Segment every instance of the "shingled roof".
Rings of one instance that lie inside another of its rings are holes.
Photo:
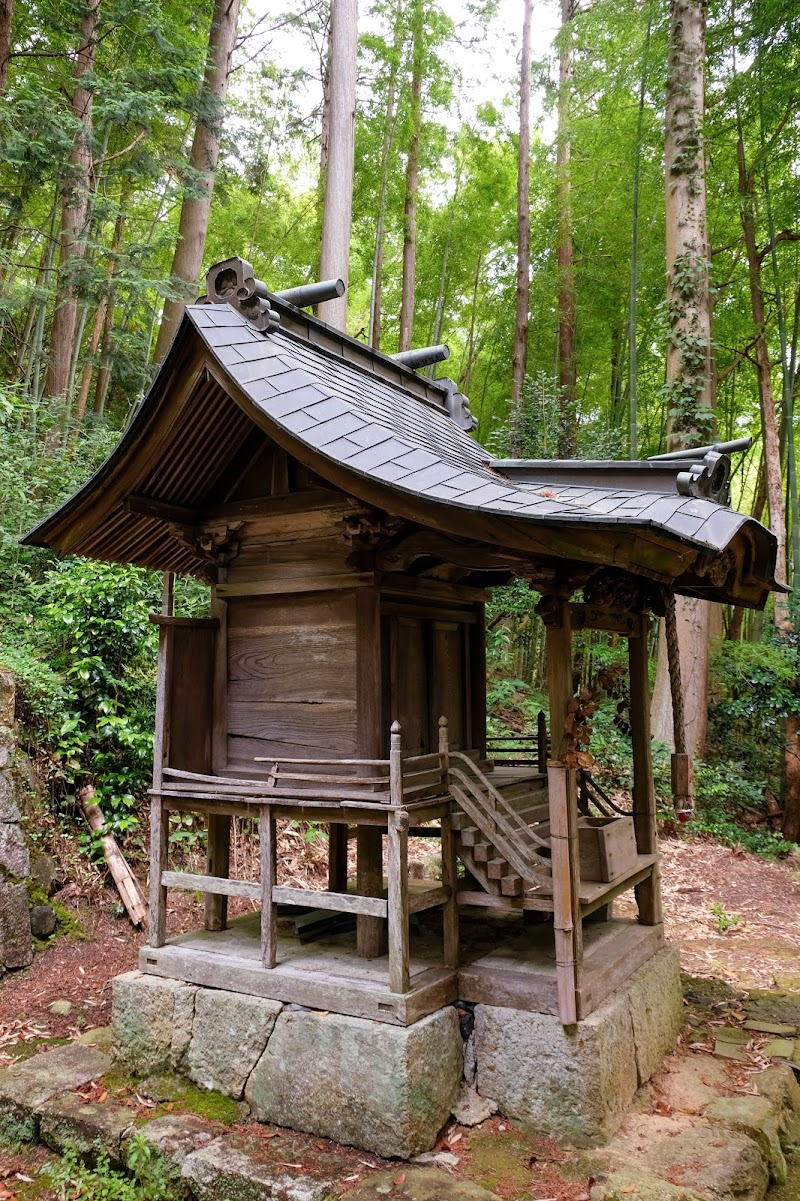
[[[29,545],[173,570],[194,570],[196,563],[152,505],[149,513],[132,511],[130,495],[197,510],[225,496],[220,483],[232,458],[242,455],[260,430],[328,482],[359,499],[423,525],[527,554],[591,564],[610,563],[674,585],[678,592],[760,606],[775,585],[776,540],[761,524],[710,498],[679,494],[674,483],[679,465],[632,463],[554,464],[499,461],[461,427],[469,423],[453,408],[462,402],[451,382],[431,381],[272,296],[269,301],[280,322],[262,329],[234,304],[200,304],[188,307],[176,339],[152,386],[115,451],[81,490],[23,540]]]

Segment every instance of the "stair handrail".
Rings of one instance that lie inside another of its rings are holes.
[[[517,873],[525,880],[537,880],[548,881],[552,873],[544,860],[534,864],[528,857],[518,853],[517,849],[509,839],[516,832],[509,828],[509,833],[497,828],[489,837],[502,856]],[[476,784],[456,767],[451,767],[451,791],[458,804],[480,829],[485,811],[476,795]]]
[[[473,779],[477,777],[480,785],[489,795],[494,803],[492,813],[496,813],[498,808],[505,811],[512,820],[511,825],[515,833],[521,834],[535,843],[541,848],[550,850],[550,843],[538,836],[533,829],[524,822],[516,811],[502,794],[480,770],[469,757],[457,751],[450,751],[450,759],[457,759],[468,767],[468,773]]]

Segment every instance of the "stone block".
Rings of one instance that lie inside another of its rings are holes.
[[[31,859],[31,869],[30,874],[32,882],[47,896],[51,896],[56,886],[57,866],[55,860],[49,855],[43,852],[36,852]]]
[[[772,1038],[761,1048],[761,1053],[767,1058],[780,1058],[789,1060],[793,1057],[795,1049],[795,1044],[793,1039],[779,1038]]]
[[[631,1017],[639,1085],[645,1084],[660,1067],[666,1055],[674,1049],[684,1021],[684,1013],[678,949],[674,947],[665,947],[647,963],[637,970],[619,991],[626,994]]]
[[[0,822],[0,876],[23,880],[30,874],[30,858],[20,824],[13,822]]]
[[[139,1144],[145,1143],[150,1153],[147,1161],[158,1169],[170,1186],[170,1200],[188,1195],[189,1189],[182,1175],[183,1166],[187,1156],[200,1149],[205,1147],[227,1130],[222,1124],[208,1121],[194,1114],[169,1114],[154,1119],[128,1132],[122,1143],[122,1159],[134,1169],[136,1163]]]
[[[114,1038],[115,1061],[121,1069],[142,1076],[170,1071],[173,1060],[173,1038],[175,1037],[183,1048],[185,1041],[185,1025],[188,1006],[192,1004],[196,988],[178,981],[147,975],[134,971],[117,977],[112,981],[112,1026]],[[180,1019],[180,1026],[175,1025],[176,1011]]]
[[[19,1064],[0,1072],[0,1140],[12,1143],[36,1140],[38,1124],[37,1112],[44,1104],[60,1093],[72,1092],[83,1085],[102,1076],[111,1066],[111,1058],[96,1048],[72,1043],[32,1057]]]
[[[57,1096],[43,1105],[39,1113],[40,1140],[54,1151],[61,1151],[70,1145],[85,1161],[95,1163],[98,1151],[104,1150],[112,1167],[121,1166],[121,1142],[124,1135],[134,1125],[135,1115],[131,1109],[108,1098],[103,1103],[87,1102],[79,1093],[68,1093]]]
[[[784,1146],[800,1144],[800,1086],[791,1068],[786,1064],[779,1064],[753,1076],[752,1081],[760,1095],[770,1101],[777,1116],[779,1132]]]
[[[24,881],[12,882],[0,878],[0,968],[4,965],[7,969],[24,967],[32,963],[33,955],[29,905],[26,885]],[[0,826],[0,830],[7,827]]]
[[[14,729],[10,726],[6,724],[0,723],[0,769],[12,767],[14,759],[14,754],[16,747],[16,735]]]
[[[708,1106],[705,1116],[710,1120],[719,1122],[745,1134],[757,1144],[769,1166],[770,1176],[774,1183],[784,1184],[787,1174],[787,1166],[780,1144],[777,1111],[767,1098],[760,1096],[721,1097]]]
[[[39,939],[46,939],[54,933],[56,928],[56,915],[53,906],[49,904],[33,906],[30,911],[30,928],[32,936]]]
[[[591,1015],[572,1028],[565,1029],[556,1016],[519,1011],[503,1007],[477,1005],[475,1012],[475,1028],[478,1092],[497,1101],[501,1113],[534,1131],[589,1146],[610,1136],[619,1125],[637,1090],[638,1076],[631,1019],[625,996],[618,991]]]
[[[458,1096],[463,1062],[462,1043],[456,1009],[448,1006],[405,1028],[343,1015],[290,1011],[281,1013],[265,1051],[246,1085],[245,1096],[257,1119],[308,1132],[367,1149],[385,1157],[409,1158],[432,1147]]]
[[[264,1051],[282,1006],[279,1002],[227,991],[201,988],[196,993],[190,1043],[185,1056],[185,1066],[177,1065],[197,1084],[207,1089],[214,1089],[236,1099],[241,1099],[248,1078]]]
[[[315,1151],[307,1160],[313,1167],[303,1170],[287,1166],[297,1160],[283,1157],[292,1155],[284,1139],[276,1140],[282,1145],[276,1153],[269,1145],[273,1140],[265,1141],[256,1135],[230,1134],[187,1156],[183,1165],[183,1178],[196,1201],[266,1201],[327,1201],[332,1195],[339,1170],[334,1156]]]

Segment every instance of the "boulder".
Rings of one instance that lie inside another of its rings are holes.
[[[39,939],[46,939],[54,933],[56,928],[56,915],[53,906],[48,904],[33,906],[30,911],[30,928],[32,936]]]
[[[20,818],[20,812],[16,800],[15,791],[12,773],[3,764],[0,768],[0,822],[11,823],[18,822]]]
[[[349,1016],[308,1011],[284,1011],[278,1019],[265,1051],[249,1078],[244,1094],[258,1120],[309,1132],[367,1149],[385,1157],[409,1158],[432,1147],[458,1096],[463,1060],[462,1043],[456,1010],[448,1006],[405,1028]]]
[[[624,1168],[614,1172],[603,1181],[591,1189],[591,1201],[629,1201],[634,1198],[638,1201],[704,1201],[701,1195],[687,1187],[671,1184],[647,1173],[628,1168]]]
[[[175,1064],[196,1083],[207,1089],[214,1089],[239,1100],[242,1096],[247,1080],[266,1047],[282,1005],[278,1002],[238,993],[200,988],[196,992],[191,1037],[184,1063]]]
[[[20,825],[13,821],[0,821],[0,876],[23,880],[30,874],[30,859],[29,854]]]
[[[329,1201],[339,1170],[335,1157],[314,1150],[308,1158],[308,1167],[303,1166],[306,1161],[295,1157],[287,1139],[273,1140],[281,1144],[276,1152],[271,1146],[271,1142],[250,1134],[232,1134],[217,1139],[186,1157],[182,1169],[184,1181],[197,1201],[266,1201]]]
[[[135,1115],[131,1109],[108,1098],[102,1103],[87,1102],[79,1093],[68,1093],[57,1096],[43,1105],[39,1113],[40,1140],[54,1151],[61,1151],[68,1147],[73,1148],[85,1161],[95,1163],[98,1151],[104,1151],[112,1167],[120,1167],[122,1162],[120,1152],[122,1136],[134,1125]]]
[[[112,1022],[116,1064],[123,1070],[140,1075],[157,1074],[171,1070],[173,1059],[173,1037],[179,1042],[181,1051],[185,1043],[186,1014],[189,1006],[193,1005],[196,988],[178,981],[133,971],[117,977],[112,981]],[[175,1022],[176,1012],[180,1019],[179,1026]]]
[[[753,1076],[752,1081],[760,1095],[770,1101],[776,1114],[779,1132],[784,1145],[797,1145],[800,1141],[800,1087],[793,1071],[786,1063],[772,1067]]]
[[[764,1158],[769,1166],[770,1176],[773,1182],[783,1185],[787,1176],[787,1167],[780,1143],[778,1125],[778,1114],[776,1108],[763,1096],[721,1097],[708,1106],[705,1116],[712,1121],[718,1121],[745,1134],[758,1145]]]
[[[25,881],[11,882],[1,878],[0,872],[0,965],[10,969],[28,966],[32,962],[33,954],[29,905]],[[0,831],[6,828],[15,829],[19,827],[5,827],[0,824]]]
[[[415,1167],[398,1174],[396,1169],[381,1173],[371,1173],[366,1180],[358,1184],[347,1195],[348,1201],[380,1201],[380,1197],[387,1196],[394,1201],[499,1201],[498,1195],[473,1182],[455,1179],[446,1172],[436,1168]]]
[[[57,872],[57,866],[54,859],[49,855],[43,852],[38,852],[32,855],[30,875],[33,884],[46,896],[51,896],[55,888]]]

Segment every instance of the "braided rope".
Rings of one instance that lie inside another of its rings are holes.
[[[672,707],[674,744],[676,753],[686,753],[685,716],[677,626],[675,594],[670,591],[666,597],[665,628]]]

